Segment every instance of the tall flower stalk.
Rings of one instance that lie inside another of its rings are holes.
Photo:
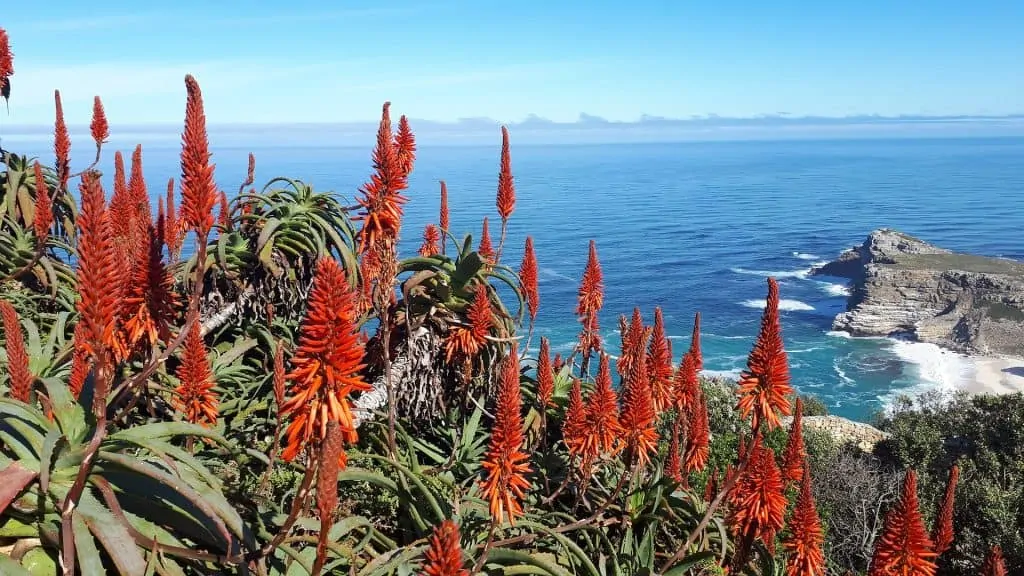
[[[508,221],[514,210],[516,198],[511,166],[509,138],[508,128],[503,125],[501,129],[502,137],[502,144],[500,160],[500,168],[496,201],[497,210],[501,219],[501,232],[495,262],[499,262],[506,239]]]
[[[783,540],[783,547],[787,554],[786,567],[787,576],[824,576],[826,572],[826,564],[823,552],[824,535],[811,489],[810,471],[805,468],[802,473],[800,490],[789,525],[789,533]]]
[[[521,411],[521,396],[519,375],[518,357],[514,345],[504,360],[497,395],[497,403],[490,444],[482,465],[484,472],[482,491],[488,501],[492,520],[496,524],[502,524],[507,517],[510,524],[515,524],[515,517],[522,513],[522,500],[529,485],[525,475],[531,471],[528,463],[529,455],[524,452],[523,421]]]
[[[538,267],[532,237],[527,236],[525,243],[524,251],[519,273],[520,285],[526,301],[530,320],[526,348],[528,349],[531,342],[540,301],[538,283]]]
[[[434,528],[428,547],[424,555],[424,563],[422,569],[423,576],[469,576],[469,571],[464,568],[465,562],[460,543],[459,527],[453,520],[444,520],[441,524]]]
[[[906,472],[900,498],[886,516],[883,531],[876,541],[874,553],[868,576],[934,576],[936,572],[934,545],[927,532],[919,507],[917,491],[917,474],[912,468]]]
[[[603,275],[598,258],[595,240],[590,240],[588,259],[578,291],[576,314],[582,326],[577,349],[582,355],[580,374],[582,378],[589,373],[589,363],[592,353],[600,351],[602,345],[598,315],[603,305],[604,295]]]
[[[739,395],[738,409],[745,418],[750,418],[752,427],[756,432],[763,424],[769,431],[781,425],[780,417],[790,414],[789,396],[793,394],[791,384],[787,358],[781,335],[781,326],[778,313],[779,297],[778,285],[774,278],[768,278],[769,289],[766,304],[763,314],[760,331],[748,359],[747,369],[741,373],[737,391]]]
[[[325,439],[328,421],[337,421],[343,440],[353,444],[358,438],[353,420],[351,393],[371,390],[362,377],[364,346],[358,338],[354,298],[343,273],[337,262],[330,258],[323,258],[318,263],[306,314],[301,326],[298,348],[292,358],[292,369],[287,376],[290,386],[290,395],[281,407],[282,417],[291,419],[286,431],[286,445],[281,457],[289,462],[308,446],[317,446]],[[345,463],[345,452],[341,452],[339,458],[342,468]]]
[[[934,551],[936,556],[940,556],[949,549],[954,540],[954,525],[953,521],[954,511],[955,494],[959,478],[959,467],[955,464],[950,468],[948,480],[935,522],[931,536],[934,543]]]
[[[19,317],[13,306],[7,300],[0,300],[0,315],[4,329],[5,345],[7,357],[7,368],[9,376],[9,393],[11,397],[25,403],[29,402],[31,391],[35,378],[30,369]]]

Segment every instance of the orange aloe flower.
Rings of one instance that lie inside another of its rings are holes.
[[[766,545],[771,546],[777,533],[782,529],[787,505],[781,472],[776,463],[774,451],[763,444],[759,433],[746,450],[750,450],[749,462],[733,488],[731,498],[732,523],[741,542],[738,548],[742,550],[748,550],[751,543],[759,537]]]
[[[615,455],[622,449],[621,439],[625,433],[619,419],[619,407],[618,396],[612,386],[612,379],[609,364],[609,358],[607,354],[601,354],[600,362],[594,390],[587,400],[585,411],[586,423],[586,434],[584,438],[584,448],[587,455],[592,459],[601,454]]]
[[[574,379],[569,393],[568,402],[562,427],[563,441],[567,448],[570,458],[584,453],[584,444],[588,425],[585,405],[583,400],[581,383],[578,379]]]
[[[466,311],[466,316],[469,323],[469,327],[459,326],[452,328],[446,340],[446,360],[450,363],[453,357],[460,356],[467,358],[474,357],[487,342],[487,337],[493,324],[493,315],[487,285],[482,282],[476,285],[473,302],[469,305]]]
[[[53,221],[53,214],[52,201],[48,187],[47,187],[40,163],[38,161],[34,163],[35,190],[36,194],[34,206],[33,226],[36,237],[37,246],[44,246],[48,237],[50,228]]]
[[[984,562],[982,567],[981,576],[1007,576],[1008,574],[1000,545],[994,545],[991,549]]]
[[[10,45],[8,33],[4,28],[0,28],[0,82],[6,82],[8,77],[14,75],[13,55],[10,49]]]
[[[327,422],[327,431],[321,446],[319,465],[317,471],[317,507],[321,522],[321,537],[325,536],[333,522],[334,513],[338,503],[338,492],[337,487],[339,468],[339,464],[344,453],[343,435],[337,421],[332,420]]]
[[[527,236],[522,261],[520,268],[519,275],[522,290],[527,302],[527,307],[532,325],[536,317],[539,307],[538,270],[532,237]]]
[[[451,520],[446,519],[435,528],[429,542],[429,546],[424,555],[425,562],[422,568],[422,575],[427,576],[469,576],[469,571],[464,568],[464,560],[460,542],[459,526]]]
[[[669,408],[673,402],[673,371],[671,345],[666,335],[662,310],[656,306],[653,330],[648,353],[648,376],[652,392],[652,398],[655,411],[659,414]]]
[[[954,538],[954,531],[953,518],[955,493],[959,478],[959,467],[954,463],[949,472],[949,476],[943,499],[941,502],[931,537],[934,543],[934,551],[936,556],[940,556],[951,547]]]
[[[598,318],[598,314],[603,305],[604,291],[602,270],[599,263],[595,241],[591,239],[589,247],[588,261],[583,274],[578,293],[578,300],[576,310],[576,314],[583,326],[579,338],[579,349],[586,357],[592,351],[600,351],[601,345],[600,328]]]
[[[802,432],[802,416],[803,406],[802,399],[797,396],[794,415],[789,432],[787,444],[783,456],[782,470],[784,479],[787,483],[800,481],[803,476],[806,455]]]
[[[175,260],[179,254],[181,249],[184,236],[184,222],[179,219],[175,204],[174,181],[172,177],[168,182],[166,192],[164,242],[168,249],[168,255],[171,260]]]
[[[512,173],[511,168],[509,137],[508,129],[503,125],[501,129],[502,137],[502,144],[500,166],[497,195],[496,200],[497,210],[503,222],[507,222],[514,210],[516,200]]]
[[[285,403],[285,394],[286,374],[284,366],[284,347],[281,341],[277,342],[273,362],[273,392],[276,403],[279,409]]]
[[[128,185],[128,190],[133,217],[139,225],[140,230],[145,231],[152,219],[152,212],[142,166],[142,145],[137,145],[132,154],[131,170]]]
[[[188,422],[209,427],[217,424],[219,397],[213,389],[215,385],[210,367],[206,348],[201,335],[199,322],[193,322],[185,339],[182,360],[175,373],[179,380],[173,401],[174,408],[182,413]]]
[[[401,224],[403,205],[408,199],[400,193],[408,187],[407,176],[402,167],[399,152],[392,134],[390,115],[390,102],[385,102],[382,109],[382,116],[378,129],[376,146],[373,153],[374,172],[369,182],[363,185],[361,189],[362,196],[357,200],[363,210],[354,220],[362,222],[362,228],[358,234],[360,253],[364,254],[380,242],[388,246],[397,241]]]
[[[7,367],[9,375],[9,392],[11,397],[22,402],[28,402],[35,378],[29,367],[29,358],[27,354],[18,314],[12,305],[7,300],[0,300],[0,311],[6,341]]]
[[[423,234],[423,242],[420,247],[418,252],[420,256],[427,257],[437,255],[440,251],[439,243],[441,239],[441,235],[436,225],[432,224],[428,224],[425,228]]]
[[[398,165],[402,174],[406,177],[410,174],[413,168],[415,159],[416,146],[414,134],[411,130],[406,116],[402,115],[399,120],[399,124],[394,143],[395,145]]]
[[[578,301],[576,311],[577,316],[582,317],[597,313],[603,306],[604,293],[603,274],[598,257],[595,240],[591,240],[589,246],[588,260],[582,279],[578,294]]]
[[[489,230],[488,218],[484,217],[482,225],[482,230],[479,244],[477,251],[482,260],[487,264],[494,264],[495,252],[493,248]]]
[[[354,443],[358,438],[354,425],[350,395],[354,392],[363,392],[371,389],[362,376],[364,353],[364,347],[357,337],[355,298],[338,263],[330,258],[323,258],[318,262],[306,314],[301,326],[299,345],[292,359],[292,371],[286,376],[291,384],[291,395],[280,409],[283,418],[292,418],[286,430],[287,444],[281,456],[287,461],[293,460],[303,448],[312,443],[318,443],[325,439],[328,421],[337,421],[345,442]],[[338,465],[345,467],[346,459],[343,451]]]
[[[683,356],[676,371],[673,384],[675,407],[681,412],[685,412],[691,410],[696,404],[697,398],[701,390],[694,359],[692,351],[687,351]]]
[[[778,311],[779,296],[777,283],[774,278],[768,278],[769,291],[762,319],[760,331],[747,361],[747,370],[741,373],[737,391],[739,396],[738,409],[744,418],[751,417],[751,425],[756,431],[763,423],[769,431],[780,426],[780,415],[790,415],[790,406],[788,398],[793,392],[791,385],[787,358],[782,339]]]
[[[560,353],[556,353],[552,361],[552,367],[555,372],[556,373],[560,372],[563,367],[564,367],[565,363]]]
[[[55,156],[55,166],[60,184],[61,189],[66,189],[70,173],[70,161],[69,157],[71,144],[64,117],[60,92],[57,90],[54,90],[55,102],[54,148]]]
[[[181,166],[181,208],[183,219],[186,225],[205,241],[214,223],[213,210],[218,198],[214,177],[214,167],[210,162],[211,155],[209,149],[203,100],[199,84],[192,75],[187,75],[185,79],[187,98],[184,131],[182,137]]]
[[[109,127],[101,100],[99,96],[95,96],[94,100],[92,121],[90,127],[92,137],[98,149],[109,139]]]
[[[449,218],[448,195],[447,187],[445,181],[441,179],[440,184],[440,198],[439,225],[443,234],[447,234],[449,230]]]
[[[695,315],[693,328],[690,347],[689,351],[693,357],[694,361],[695,369],[698,372],[703,369],[703,361],[700,342],[700,323],[701,317],[700,312],[696,312]]]
[[[684,460],[684,467],[687,472],[697,472],[703,470],[707,465],[710,453],[710,434],[706,402],[702,391],[698,390],[697,396],[693,405],[687,413],[688,430],[689,430]]]
[[[85,347],[80,344],[84,340],[83,331],[85,327],[84,323],[79,322],[75,327],[73,334],[73,353],[71,363],[69,378],[69,388],[75,398],[78,398],[90,371],[90,362],[89,355]]]
[[[664,476],[671,478],[678,483],[683,483],[681,450],[680,443],[680,418],[678,415],[673,426],[672,436],[666,459],[664,466]]]
[[[125,292],[121,314],[123,321],[123,334],[126,345],[130,351],[142,342],[149,349],[158,342],[169,338],[171,324],[178,301],[174,288],[174,278],[163,260],[161,240],[164,223],[161,214],[157,226],[147,225],[137,242],[129,283]]]
[[[218,226],[226,230],[230,228],[231,221],[230,210],[230,206],[225,191],[220,191],[218,195],[219,210],[217,222]]]
[[[529,485],[525,475],[531,471],[527,462],[530,456],[522,451],[524,441],[518,358],[514,344],[503,364],[497,395],[497,405],[489,449],[482,464],[485,475],[481,488],[489,501],[492,519],[498,524],[503,522],[507,513],[509,523],[514,525],[516,516],[522,513],[521,502]]]
[[[547,407],[553,407],[554,405],[552,398],[554,390],[554,374],[551,363],[550,355],[549,342],[547,338],[542,337],[540,343],[537,365],[537,398],[539,406],[542,410]]]
[[[112,230],[119,243],[126,244],[129,233],[129,229],[131,214],[130,201],[123,157],[121,151],[115,151],[114,160],[113,194],[110,200],[109,208]]]
[[[802,473],[801,487],[789,525],[789,533],[783,540],[783,547],[787,554],[786,567],[787,576],[826,576],[826,565],[822,547],[824,540],[824,535],[811,489],[810,472],[805,469]]]
[[[650,331],[643,326],[639,309],[635,308],[629,331],[629,350],[623,349],[623,357],[628,355],[630,359],[628,372],[624,375],[622,405],[620,421],[624,429],[626,442],[632,457],[636,458],[641,466],[645,466],[650,460],[652,455],[657,452],[658,434],[655,426],[657,417],[654,408],[647,370],[646,346]]]
[[[79,229],[77,246],[78,264],[76,273],[77,287],[80,298],[77,307],[83,325],[81,346],[85,348],[97,364],[106,366],[108,353],[117,355],[117,313],[120,305],[118,292],[110,288],[121,284],[119,276],[121,269],[117,262],[110,219],[106,206],[103,189],[95,173],[84,174],[80,187],[81,209],[76,223]]]
[[[936,575],[935,554],[919,508],[916,472],[911,468],[906,474],[900,498],[886,516],[883,532],[876,541],[874,554],[869,571],[869,576],[932,576]]]

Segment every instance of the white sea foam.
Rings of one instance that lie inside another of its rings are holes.
[[[826,336],[830,337],[847,339],[851,339],[852,337],[848,332],[842,331],[838,331],[832,330],[834,331],[827,331]]]
[[[821,258],[818,256],[813,254],[798,252],[792,252],[792,255],[796,258],[802,260],[818,260]]]
[[[765,278],[769,277],[780,278],[797,278],[801,279],[805,278],[809,275],[811,268],[787,271],[776,271],[754,270],[738,267],[730,268],[731,272],[738,274],[759,276]]]
[[[701,374],[706,377],[710,377],[711,378],[716,377],[734,380],[739,378],[742,371],[741,367],[736,369],[724,370],[712,370],[708,369],[702,370]]]
[[[569,276],[561,273],[553,269],[549,268],[540,268],[539,273],[540,278],[543,278],[547,277],[572,282],[578,281]]]
[[[839,387],[854,385],[855,381],[847,375],[840,365],[840,358],[834,358],[833,361],[833,368],[839,378],[840,382]]]
[[[823,347],[812,346],[808,348],[802,349],[787,349],[785,353],[790,354],[809,353],[823,349]]]
[[[938,389],[944,392],[952,392],[959,388],[973,373],[973,363],[969,357],[942,348],[934,344],[918,342],[897,338],[891,338],[890,350],[907,364],[911,376],[920,383],[917,387],[928,389]]]
[[[824,291],[831,296],[840,297],[849,296],[850,292],[849,287],[843,284],[829,283],[818,283]]]
[[[781,299],[779,302],[779,310],[786,311],[810,311],[814,310],[814,307],[798,300],[788,299]],[[765,301],[758,299],[752,299],[739,303],[742,305],[749,308],[762,309],[765,307]]]

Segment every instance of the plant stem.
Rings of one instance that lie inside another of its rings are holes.
[[[731,476],[713,500],[699,523],[689,535],[686,540],[677,550],[662,566],[660,572],[663,573],[670,569],[675,563],[681,559],[689,548],[693,544],[710,521],[711,517],[721,504],[725,497],[732,489],[749,463],[753,449],[753,445],[751,445]],[[755,428],[752,437],[752,443],[758,441],[759,430]]]
[[[479,557],[474,564],[468,576],[472,576],[478,573],[482,568],[485,563],[494,542],[494,536],[496,529],[497,521],[492,520],[488,535],[482,551]]]

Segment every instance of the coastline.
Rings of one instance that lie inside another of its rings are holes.
[[[1024,358],[996,356],[974,356],[969,357],[973,370],[972,378],[962,386],[963,390],[973,395],[989,394],[998,395],[1024,392]]]

